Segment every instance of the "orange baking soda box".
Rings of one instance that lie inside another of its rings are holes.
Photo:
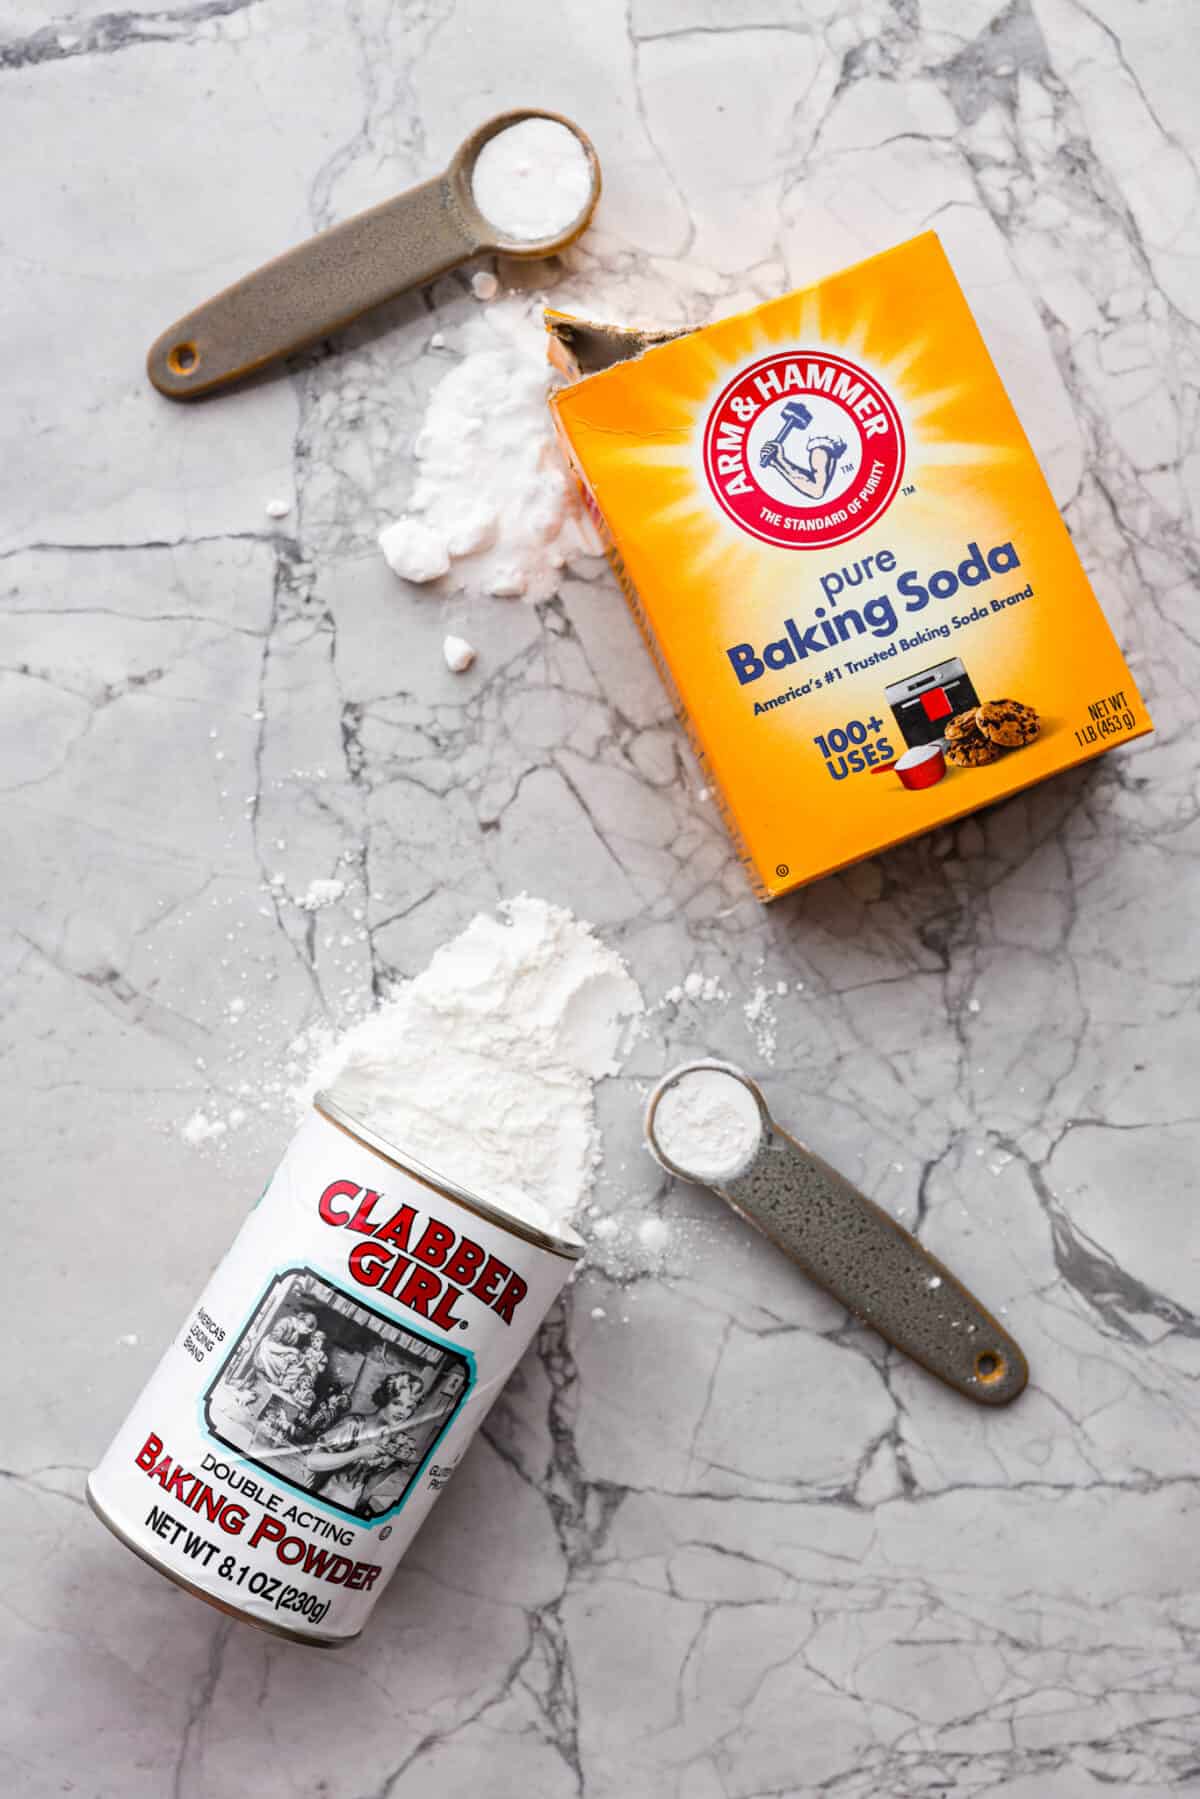
[[[624,589],[720,801],[758,895],[771,898],[1149,732],[1152,725],[936,234],[929,232],[816,285],[664,342],[595,326],[549,314],[557,362],[579,377],[550,398],[560,435]]]

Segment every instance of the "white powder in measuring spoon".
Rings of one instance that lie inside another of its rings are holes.
[[[475,203],[502,239],[531,243],[559,237],[573,225],[587,205],[593,186],[592,166],[580,140],[566,126],[551,120],[536,118],[521,121],[495,134],[481,149],[473,167],[471,186]]]
[[[751,1160],[762,1136],[762,1119],[755,1096],[745,1084],[734,1075],[718,1068],[702,1067],[688,1071],[664,1087],[654,1107],[651,1129],[654,1146],[677,1168],[699,1182],[718,1182],[739,1173]]]
[[[308,1077],[307,1092],[324,1088],[346,1113],[434,1170],[545,1230],[567,1226],[589,1192],[598,1155],[593,1100],[594,1082],[617,1071],[629,1023],[644,1009],[640,992],[620,959],[567,911],[523,895],[499,908],[500,918],[480,914],[390,1001],[336,1042]]]

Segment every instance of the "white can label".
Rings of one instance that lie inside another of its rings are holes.
[[[571,1270],[571,1262],[487,1221],[315,1114],[300,1128],[276,1174],[89,1482],[101,1511],[149,1559],[253,1617],[326,1640],[354,1636]]]

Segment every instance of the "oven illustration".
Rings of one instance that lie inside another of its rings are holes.
[[[927,744],[943,737],[948,719],[980,703],[975,688],[960,658],[951,658],[887,686],[884,694],[906,744],[911,747]]]

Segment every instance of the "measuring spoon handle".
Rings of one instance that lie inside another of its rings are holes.
[[[458,210],[451,175],[446,172],[319,234],[259,268],[176,321],[151,346],[147,360],[148,377],[160,392],[177,400],[205,395],[343,326],[363,312],[413,286],[429,282],[481,249],[481,242]]]
[[[773,1124],[748,1169],[717,1187],[723,1198],[790,1256],[825,1290],[899,1349],[968,1398],[985,1405],[1003,1405],[1019,1395],[1028,1380],[1028,1365],[1018,1344],[939,1260],[836,1170]]]

